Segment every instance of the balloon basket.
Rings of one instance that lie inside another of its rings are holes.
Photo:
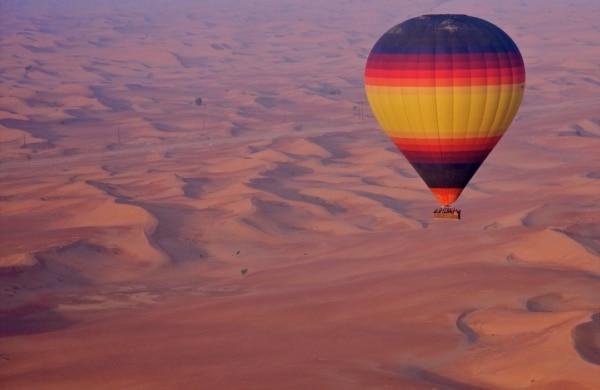
[[[443,207],[437,209],[433,211],[433,215],[435,219],[461,220],[461,210],[456,208],[450,207]]]

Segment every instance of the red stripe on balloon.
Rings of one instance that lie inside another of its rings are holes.
[[[484,150],[493,148],[501,138],[501,136],[495,136],[491,137],[482,137],[439,139],[406,138],[404,137],[391,137],[393,142],[400,148],[404,150],[425,151],[439,150],[441,149],[451,151],[480,150]]]
[[[524,76],[513,77],[513,75],[495,75],[488,77],[465,77],[461,78],[457,77],[451,78],[383,78],[369,77],[365,78],[365,84],[371,86],[409,87],[435,87],[458,86],[498,85],[520,84],[524,83]]]
[[[491,53],[467,53],[445,54],[385,54],[373,53],[368,57],[366,68],[391,69],[458,69],[465,68],[469,69],[495,67],[497,68],[512,67],[524,67],[522,58],[519,53],[503,52],[495,52]]]
[[[492,67],[490,68],[458,69],[421,69],[415,70],[368,68],[365,73],[365,78],[386,79],[425,79],[429,78],[438,79],[483,78],[493,79],[496,78],[514,78],[515,82],[524,80],[524,70],[520,67],[512,67],[498,68]]]

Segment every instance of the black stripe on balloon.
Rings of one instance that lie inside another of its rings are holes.
[[[410,163],[412,165],[424,181],[430,188],[465,188],[468,183],[480,166],[481,162],[476,163],[437,164],[417,163]]]
[[[432,54],[457,53],[498,52],[497,40],[502,40],[503,51],[508,52],[519,53],[518,49],[510,37],[498,27],[482,19],[465,15],[424,15],[420,17],[410,19],[390,29],[380,38],[372,49],[372,53],[398,54],[403,53],[428,53]],[[444,42],[444,45],[437,45],[438,42]]]

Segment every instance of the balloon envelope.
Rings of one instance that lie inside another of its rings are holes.
[[[365,89],[370,106],[380,125],[426,183],[442,205],[449,205],[454,202],[512,122],[522,100],[525,78],[524,63],[518,48],[509,36],[498,27],[484,20],[466,15],[423,15],[406,21],[388,30],[374,45],[367,60],[365,75]]]

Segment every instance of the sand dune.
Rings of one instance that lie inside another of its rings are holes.
[[[600,273],[600,265],[598,262],[598,256],[591,253],[583,246],[576,241],[556,230],[546,230],[535,233],[527,234],[518,245],[511,243],[509,247],[514,248],[513,255],[520,260],[526,262],[538,263],[542,262],[551,265],[563,266],[567,268],[580,269],[596,274]]]

